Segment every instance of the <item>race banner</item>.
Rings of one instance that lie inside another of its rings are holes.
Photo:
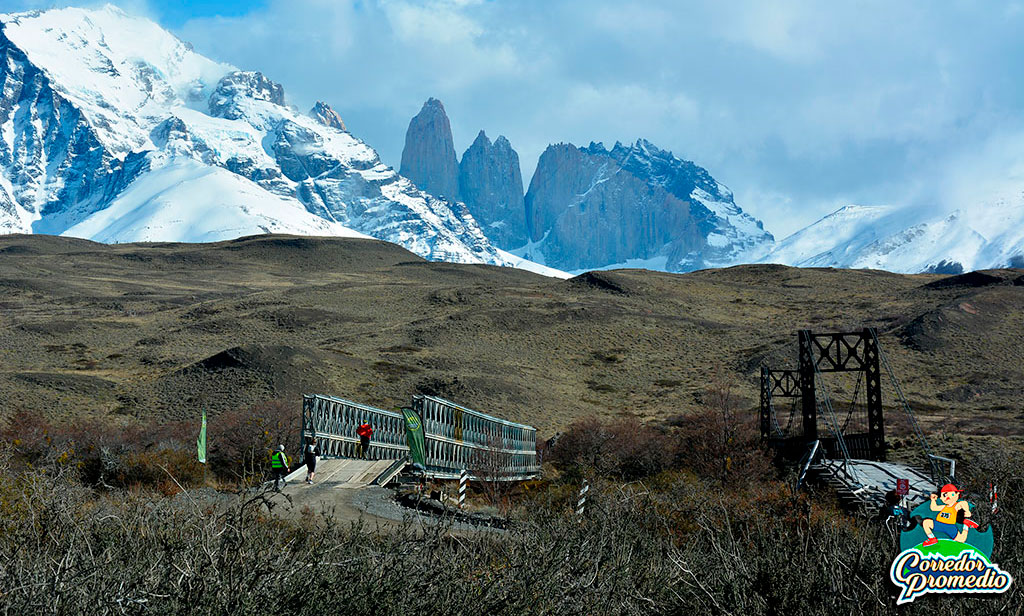
[[[422,424],[419,415],[413,410],[409,408],[403,408],[401,411],[405,420],[406,426],[406,438],[410,453],[413,462],[418,464],[425,468],[426,464],[425,459],[425,455],[424,434]]]

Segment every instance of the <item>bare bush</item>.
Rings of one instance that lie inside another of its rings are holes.
[[[35,468],[69,467],[87,484],[106,488],[133,487],[155,488],[165,493],[172,493],[180,489],[167,478],[171,473],[183,487],[204,484],[208,469],[220,477],[237,482],[262,478],[267,471],[270,452],[280,444],[285,444],[289,454],[297,457],[299,453],[297,413],[293,405],[280,401],[269,401],[254,406],[210,418],[208,436],[208,467],[197,461],[196,439],[199,428],[199,415],[191,422],[138,423],[119,425],[107,419],[80,419],[70,422],[50,422],[39,414],[21,411],[14,413],[0,431],[0,440],[10,446],[14,463]]]
[[[251,407],[221,414],[210,420],[208,431],[209,454],[208,458],[212,466],[225,476],[241,481],[256,477],[263,477],[269,471],[270,453],[283,443],[290,458],[298,459],[301,449],[299,416],[294,404],[279,400],[260,403]]]
[[[548,455],[548,459],[563,467],[573,475],[597,474],[630,480],[653,475],[669,467],[675,454],[675,446],[669,438],[659,430],[632,419],[621,419],[606,423],[593,417],[575,421],[556,442]]]
[[[468,472],[477,479],[476,486],[480,489],[491,506],[504,511],[507,507],[506,497],[513,483],[509,480],[513,474],[508,465],[509,461],[509,455],[502,451],[504,444],[501,438],[496,435],[492,434],[487,440],[485,449],[474,449],[471,457]]]
[[[880,528],[801,498],[794,502],[783,487],[771,482],[738,489],[683,476],[661,485],[595,480],[585,516],[579,521],[571,511],[573,485],[555,486],[530,498],[508,531],[452,534],[443,526],[374,532],[364,526],[340,527],[328,517],[288,523],[266,514],[266,495],[255,491],[227,497],[203,497],[195,493],[168,498],[114,490],[101,495],[78,484],[72,474],[7,473],[0,480],[0,581],[5,612],[13,614],[296,614],[353,613],[510,614],[533,613],[634,615],[696,613],[719,614],[890,614],[896,612],[885,579],[895,549]],[[1009,500],[997,556],[1002,568],[1017,572],[1024,564],[1024,518],[1019,500]],[[1012,613],[1024,600],[1019,584],[1004,595],[980,598],[961,595],[940,598],[944,613]],[[900,611],[911,614],[934,611],[935,602],[922,601]]]
[[[737,483],[760,482],[775,475],[768,455],[761,447],[757,415],[741,408],[731,381],[717,377],[705,393],[703,407],[694,414],[675,416],[669,422],[675,429],[674,434],[679,443],[677,464],[692,471],[699,476],[724,482]]]

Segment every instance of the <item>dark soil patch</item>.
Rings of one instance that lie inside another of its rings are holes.
[[[113,392],[116,388],[116,384],[112,382],[98,377],[87,375],[43,372],[17,373],[15,378],[37,387],[41,387],[61,392],[73,392],[93,396],[105,396]]]
[[[568,282],[571,287],[579,289],[592,289],[619,295],[629,295],[634,292],[625,282],[615,275],[607,272],[599,271],[587,272],[571,279]]]
[[[982,287],[994,285],[1011,284],[1011,279],[1007,276],[985,271],[974,271],[945,278],[928,283],[924,285],[925,288],[934,289],[943,289],[959,287]]]

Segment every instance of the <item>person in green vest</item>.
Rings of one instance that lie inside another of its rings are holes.
[[[288,464],[288,459],[284,452],[285,448],[283,444],[271,455],[271,462],[272,472],[274,476],[274,484],[275,490],[280,491],[280,487],[286,484],[285,476],[290,472]]]

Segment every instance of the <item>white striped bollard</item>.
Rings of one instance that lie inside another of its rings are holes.
[[[582,518],[584,512],[587,492],[589,491],[589,482],[584,478],[583,484],[580,490],[576,507],[576,515],[580,518]]]
[[[458,493],[458,505],[459,509],[463,509],[469,477],[467,472],[464,468],[460,474]]]

